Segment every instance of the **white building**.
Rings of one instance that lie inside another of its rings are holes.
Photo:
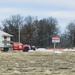
[[[10,47],[12,42],[11,39],[12,36],[14,36],[7,33],[0,30],[0,48],[5,47]]]

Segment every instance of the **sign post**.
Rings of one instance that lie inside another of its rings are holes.
[[[53,54],[53,58],[52,69],[52,74],[54,74],[54,65],[55,61],[54,63],[55,57],[55,49],[56,43],[59,43],[60,42],[60,38],[58,36],[54,36],[53,38],[52,36],[52,43],[54,43],[54,47]]]

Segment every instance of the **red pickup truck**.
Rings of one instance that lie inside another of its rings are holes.
[[[23,50],[23,52],[28,52],[30,49],[30,45],[26,44],[24,46],[22,43],[18,42],[13,42],[12,44],[13,50]]]

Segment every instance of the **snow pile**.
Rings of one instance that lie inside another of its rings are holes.
[[[48,50],[44,48],[39,48],[34,51],[39,52],[48,52],[57,53],[61,53],[63,52],[59,50],[55,50],[55,52],[52,48],[52,50]]]
[[[62,53],[62,51],[56,50],[55,53],[60,54],[58,53]]]
[[[47,50],[44,48],[39,48],[37,49],[36,50],[36,51],[41,52],[45,52]]]
[[[30,50],[27,52],[34,52],[34,50]]]
[[[75,49],[65,49],[62,51],[75,51]]]

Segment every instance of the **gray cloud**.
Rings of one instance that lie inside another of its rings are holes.
[[[75,0],[1,0],[0,3],[0,20],[2,20],[11,16],[12,15],[16,14],[20,14],[24,16],[29,16],[29,15],[33,16],[37,16],[39,18],[37,19],[46,18],[52,16],[52,17],[57,18],[57,19],[59,23],[60,26],[61,24],[64,28],[66,24],[75,19],[74,17],[75,15]]]

